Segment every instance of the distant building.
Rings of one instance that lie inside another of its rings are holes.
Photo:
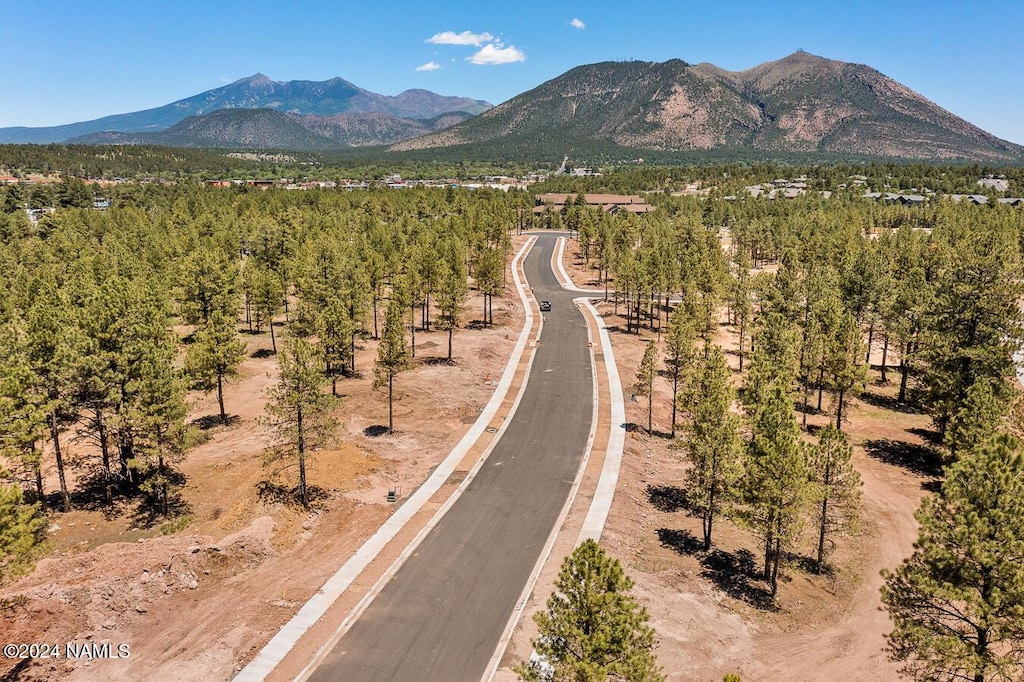
[[[906,194],[887,192],[869,192],[862,195],[862,198],[886,204],[900,204],[910,206],[923,206],[927,200],[925,196],[918,194]]]
[[[589,194],[583,194],[584,200],[588,206],[599,207],[606,212],[613,213],[620,211],[624,211],[632,213],[645,213],[656,210],[655,206],[647,204],[642,197],[635,195]],[[532,211],[536,214],[541,214],[549,210],[564,212],[567,206],[576,201],[577,194],[544,194],[536,196],[536,205]]]
[[[998,192],[1006,192],[1009,188],[1009,180],[1003,175],[987,175],[978,180],[978,185],[984,189],[992,189]]]

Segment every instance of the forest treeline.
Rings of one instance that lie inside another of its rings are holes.
[[[937,193],[986,193],[976,183],[984,175],[1004,175],[1017,188],[1024,186],[1024,166],[999,167],[974,164],[933,164],[873,159],[833,159],[796,155],[771,161],[757,155],[740,155],[732,159],[727,153],[659,154],[617,148],[591,153],[570,145],[540,156],[499,153],[485,158],[460,147],[396,153],[377,147],[326,153],[304,153],[284,151],[245,155],[226,150],[205,150],[147,146],[125,146],[0,144],[0,170],[18,177],[31,173],[59,173],[66,177],[173,181],[229,179],[266,179],[375,181],[396,174],[412,179],[453,179],[466,182],[490,175],[520,177],[533,173],[549,174],[547,182],[532,189],[537,193],[567,191],[640,193],[652,190],[683,190],[688,182],[699,181],[726,196],[748,185],[783,178],[807,177],[810,189],[835,190],[855,176],[865,176],[865,191],[928,189]],[[567,154],[569,167],[585,167],[605,173],[600,177],[581,178],[570,175],[552,175]]]

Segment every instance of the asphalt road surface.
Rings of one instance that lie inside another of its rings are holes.
[[[542,335],[523,398],[499,442],[466,490],[310,677],[317,682],[480,681],[516,603],[565,502],[583,455],[592,420],[592,379],[585,318],[571,302],[575,294],[562,290],[549,266],[557,237],[542,234],[525,261],[525,272],[538,300],[550,300],[553,310],[544,314]]]

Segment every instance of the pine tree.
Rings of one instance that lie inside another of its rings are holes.
[[[811,481],[810,500],[814,513],[815,525],[818,531],[817,553],[815,566],[818,573],[823,571],[828,545],[837,533],[851,531],[856,528],[859,511],[861,478],[852,464],[852,449],[845,435],[831,424],[821,430],[817,446],[810,448],[808,467]]]
[[[762,542],[764,547],[764,579],[770,583],[772,597],[777,595],[779,573],[783,557],[796,541],[807,497],[807,453],[792,411],[792,402],[786,389],[777,381],[770,384],[762,394],[761,402],[754,407],[751,439],[748,446],[745,462],[744,504],[740,511],[740,518]]]
[[[739,369],[742,373],[744,362],[745,342],[748,335],[753,312],[752,297],[752,285],[750,275],[751,262],[748,252],[744,249],[740,249],[735,257],[736,275],[732,290],[732,310],[738,330],[738,345]]]
[[[25,335],[19,324],[11,322],[0,327],[0,354],[4,359],[0,385],[0,454],[8,463],[18,463],[35,482],[37,501],[45,505],[40,444],[46,439],[48,432],[47,396],[37,381],[27,353]]]
[[[276,338],[274,332],[273,318],[281,308],[285,293],[285,287],[280,277],[274,271],[261,267],[256,267],[252,276],[253,296],[252,304],[256,315],[256,332],[260,331],[264,323],[268,324],[270,330],[273,350],[276,354]]]
[[[859,325],[851,313],[845,313],[841,316],[838,326],[832,331],[832,335],[826,342],[824,365],[827,369],[827,383],[832,392],[836,418],[836,429],[842,430],[845,409],[851,398],[859,394],[867,379],[867,366],[862,360],[865,353]]]
[[[647,430],[648,435],[652,435],[653,395],[653,383],[657,373],[657,345],[653,339],[648,342],[637,372],[634,390],[637,395],[648,397],[648,411]]]
[[[695,358],[694,342],[696,338],[696,333],[688,316],[684,306],[677,306],[671,315],[668,332],[666,336],[666,352],[665,365],[672,383],[672,403],[671,434],[674,439],[677,422],[678,409],[680,400],[680,385],[686,374],[689,365]]]
[[[468,286],[465,272],[461,265],[454,266],[449,263],[443,267],[437,292],[437,301],[441,314],[439,328],[448,331],[448,346],[447,361],[452,361],[452,338],[454,329],[458,327],[458,316],[461,308],[468,296]]]
[[[178,297],[181,316],[187,324],[206,324],[215,311],[228,316],[236,316],[240,274],[237,261],[209,240],[202,240],[180,261],[178,276]]]
[[[278,381],[270,388],[266,409],[270,416],[267,423],[276,432],[278,443],[267,452],[266,461],[268,465],[284,461],[282,468],[298,467],[298,499],[308,509],[310,501],[307,479],[307,464],[313,452],[333,441],[336,424],[330,413],[335,400],[324,392],[325,378],[321,370],[322,363],[318,348],[305,339],[293,338],[284,345],[278,360],[280,372]]]
[[[1024,460],[1021,441],[1010,435],[998,435],[965,453],[949,469],[939,494],[926,497],[916,515],[921,529],[913,553],[894,573],[884,572],[882,599],[895,625],[888,637],[890,658],[903,662],[905,672],[920,680],[969,680],[977,682],[1024,680],[1024,524]]]
[[[45,540],[47,521],[38,504],[27,504],[23,502],[21,489],[16,485],[0,480],[0,584],[27,571],[40,551]]]
[[[352,349],[351,342],[355,329],[350,317],[348,307],[338,296],[331,296],[326,305],[319,313],[316,325],[316,331],[323,349],[326,373],[332,380],[332,395],[337,395],[337,379],[351,362]]]
[[[706,360],[701,360],[691,388],[694,409],[684,425],[685,435],[683,447],[692,465],[687,477],[691,512],[702,520],[705,552],[711,548],[714,521],[720,511],[735,495],[735,487],[742,472],[741,453],[739,435],[739,417],[730,410],[735,394],[729,379],[729,370],[722,348],[713,346]]]
[[[165,334],[165,343],[149,347],[149,354],[141,359],[135,375],[128,386],[131,398],[125,409],[124,422],[131,426],[134,454],[143,456],[142,460],[135,458],[143,480],[143,489],[156,499],[164,516],[168,516],[170,512],[171,487],[180,481],[171,474],[170,465],[182,457],[185,450],[185,419],[187,410],[183,380],[172,365],[175,349]]]
[[[493,297],[501,291],[504,268],[504,263],[501,252],[496,249],[487,247],[481,252],[476,267],[475,276],[477,285],[484,297],[483,321],[487,325],[493,324]]]
[[[235,376],[245,355],[245,344],[237,338],[234,321],[219,310],[214,310],[205,325],[196,333],[194,341],[187,351],[185,361],[186,372],[199,388],[208,391],[216,388],[221,423],[227,422],[223,393],[223,385],[226,378]]]
[[[952,415],[944,440],[949,449],[950,459],[954,461],[960,453],[972,450],[991,434],[998,431],[1014,397],[1009,391],[1003,391],[1001,396],[994,391],[990,379],[978,378],[968,390],[965,401]]]
[[[1020,345],[1018,338],[1024,319],[1019,303],[1022,293],[1020,255],[1017,231],[997,223],[977,225],[971,229],[961,226],[950,226],[947,231],[948,262],[939,276],[931,309],[927,317],[926,345],[922,354],[927,363],[927,371],[923,376],[925,404],[943,435],[951,418],[965,399],[969,388],[979,379],[988,379],[997,395],[1009,387],[1014,368],[1012,356]]]
[[[40,391],[46,394],[46,408],[54,456],[56,463],[63,511],[70,511],[71,503],[67,482],[63,443],[61,439],[61,432],[66,425],[76,421],[70,399],[72,374],[76,361],[76,328],[65,293],[57,289],[52,281],[45,281],[44,287],[28,312],[26,320],[26,336],[28,357],[36,375]]]
[[[388,428],[390,433],[394,430],[393,407],[393,382],[396,375],[408,369],[410,365],[409,353],[405,338],[402,317],[402,305],[397,298],[392,298],[388,306],[378,348],[378,355],[374,368],[375,379],[373,383],[374,389],[387,386],[388,390],[389,420]]]
[[[536,613],[534,619],[539,629],[539,636],[533,643],[537,652],[553,669],[548,671],[536,663],[520,666],[515,670],[522,680],[572,680],[580,682],[596,682],[612,679],[628,680],[632,682],[660,682],[664,679],[655,659],[656,633],[647,623],[649,615],[629,593],[634,583],[623,571],[620,562],[609,557],[593,539],[587,539],[562,564],[553,595],[548,599],[546,611]]]

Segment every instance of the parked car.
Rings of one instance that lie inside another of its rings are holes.
[[[541,311],[550,311],[551,309],[551,305],[549,301],[543,300],[539,302],[539,307]]]

